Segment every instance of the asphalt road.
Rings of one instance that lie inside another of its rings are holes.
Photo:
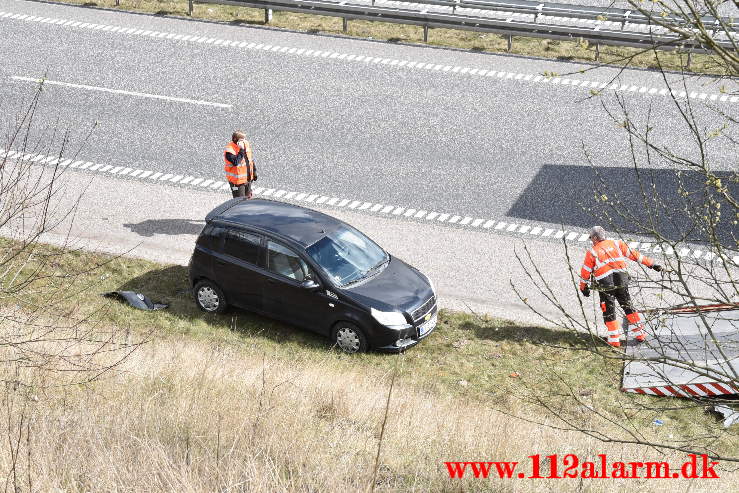
[[[492,315],[524,325],[549,326],[563,325],[583,329],[586,323],[604,335],[597,295],[583,299],[570,275],[578,276],[586,245],[578,242],[554,242],[540,238],[515,238],[486,231],[463,231],[433,222],[415,223],[410,231],[407,222],[323,205],[313,207],[333,215],[359,228],[395,256],[417,267],[434,281],[442,308]],[[55,182],[56,193],[52,200],[47,224],[54,225],[40,240],[77,249],[86,249],[147,259],[167,264],[187,265],[207,212],[231,197],[226,190],[190,190],[143,181],[121,180],[104,173],[87,173],[63,167]],[[681,302],[674,293],[683,290],[678,283],[674,292],[664,290],[661,276],[650,270],[631,264],[630,271],[639,288],[631,289],[636,305],[643,307],[671,306]],[[18,219],[0,230],[1,235],[16,236],[32,223]],[[45,183],[51,170],[48,166],[33,166],[29,183]],[[153,298],[158,296],[144,280],[130,279],[128,286]],[[693,293],[706,293],[706,286],[697,280],[689,286]],[[686,261],[683,265],[684,272],[705,273]],[[43,172],[47,178],[37,178]]]
[[[585,250],[580,244],[567,245],[571,261],[567,260],[564,244],[538,239],[521,240],[482,231],[469,231],[460,237],[460,231],[433,222],[416,224],[410,232],[405,222],[349,211],[317,206],[316,208],[348,222],[366,233],[393,255],[417,267],[435,282],[441,307],[495,316],[522,324],[549,325],[564,318],[557,305],[567,310],[582,322],[586,320],[594,321],[598,306],[593,295],[588,300],[578,295],[568,272],[578,272]],[[40,240],[75,249],[85,249],[146,259],[168,264],[186,265],[193,251],[196,239],[203,226],[205,214],[231,196],[227,191],[192,190],[182,194],[182,189],[173,187],[63,169],[54,186],[59,192],[54,197],[47,222],[55,226]],[[557,303],[549,302],[527,276],[527,270],[536,278],[535,269],[540,270]],[[0,234],[14,236],[28,227],[29,222],[16,221],[1,229]],[[153,298],[157,296],[146,283],[131,279],[127,284]],[[640,303],[664,304],[668,301],[647,294],[635,293]],[[544,319],[526,306],[511,286],[511,281],[532,306],[549,320]],[[643,282],[656,276],[654,272],[635,269],[634,274]],[[49,167],[34,167],[33,172],[49,175]]]
[[[603,105],[615,110],[613,93],[587,100],[591,90],[562,83],[526,81],[524,77],[550,72],[575,74],[569,80],[608,83],[617,75],[619,83],[636,91],[622,93],[635,120],[643,121],[649,113],[656,139],[687,155],[694,149],[670,99],[655,92],[666,87],[659,74],[653,72],[600,70],[578,74],[585,65],[391,44],[113,12],[43,3],[1,0],[0,12],[36,14],[50,18],[156,31],[156,36],[0,17],[0,50],[6,61],[0,68],[0,96],[6,113],[20,109],[34,89],[34,83],[17,77],[40,78],[78,86],[47,85],[38,121],[71,131],[72,143],[80,143],[95,121],[97,125],[82,153],[83,159],[157,171],[220,178],[222,147],[234,127],[244,128],[253,142],[263,186],[293,189],[313,193],[484,218],[511,218],[531,222],[586,227],[589,222],[577,202],[587,203],[592,176],[583,149],[584,144],[598,165],[610,169],[615,184],[633,177],[624,133],[606,116]],[[160,32],[289,48],[324,51],[318,56],[158,37]],[[735,170],[737,161],[726,141],[718,139],[709,149],[715,170]],[[706,98],[724,96],[710,79],[690,80],[688,90]],[[713,111],[695,105],[699,125],[719,127],[722,122]],[[439,64],[440,70],[400,67],[391,60]],[[496,71],[492,77],[451,71],[456,67]],[[715,100],[712,104],[736,117],[736,102]],[[386,63],[347,61],[349,54],[380,59],[387,56]],[[187,99],[198,103],[151,98],[140,94]],[[730,95],[736,93],[736,81],[723,82]],[[103,92],[91,88],[119,89],[127,94]]]
[[[69,171],[72,188],[92,179],[72,234],[91,248],[132,254],[162,261],[185,263],[205,212],[229,195],[225,190],[212,192],[194,182],[222,184],[221,150],[233,128],[245,128],[254,146],[260,171],[260,195],[300,199],[308,206],[326,209],[365,230],[388,249],[436,278],[445,307],[475,309],[529,323],[536,319],[511,290],[509,283],[526,277],[514,254],[527,244],[569,307],[577,307],[565,266],[550,259],[564,257],[560,239],[566,237],[582,249],[582,230],[591,225],[592,170],[588,167],[583,145],[626,203],[638,194],[625,136],[606,114],[620,95],[634,119],[653,126],[653,136],[679,153],[691,154],[694,147],[659,74],[641,70],[619,71],[557,61],[459,51],[192,21],[35,2],[0,0],[0,106],[8,128],[32,98],[39,76],[47,79],[27,149],[54,154],[65,131],[69,137],[66,166],[101,170],[95,175]],[[723,124],[719,111],[737,118],[739,83],[702,77],[688,80],[682,88],[694,107],[696,122],[709,130]],[[736,150],[722,137],[711,141],[707,155],[714,169],[725,172],[737,170]],[[656,186],[669,193],[674,175],[662,162],[652,162]],[[540,298],[536,306],[557,316]],[[553,79],[541,77],[545,71],[562,75]],[[593,88],[604,91],[596,98],[588,98]]]

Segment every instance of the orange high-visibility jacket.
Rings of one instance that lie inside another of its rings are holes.
[[[255,171],[253,161],[251,158],[251,150],[247,142],[245,151],[247,158],[234,167],[226,158],[226,154],[238,155],[240,150],[238,144],[233,142],[229,142],[224,151],[224,169],[228,182],[235,185],[240,185],[248,182],[254,179]]]
[[[628,247],[626,243],[621,240],[613,240],[607,239],[599,242],[592,247],[586,254],[584,262],[580,273],[582,280],[579,285],[581,290],[585,287],[585,283],[592,275],[595,280],[600,280],[615,272],[625,272],[627,269],[626,262],[627,258],[633,261],[638,262],[648,267],[654,266],[654,259],[643,255],[634,249]]]

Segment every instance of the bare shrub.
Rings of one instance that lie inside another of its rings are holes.
[[[101,378],[121,363],[141,342],[131,342],[122,329],[102,331],[88,320],[78,318],[62,309],[65,301],[91,287],[80,279],[101,266],[89,264],[76,273],[58,268],[66,256],[79,254],[65,239],[63,228],[72,224],[79,196],[71,208],[60,208],[56,201],[66,193],[62,163],[68,155],[69,136],[55,125],[46,126],[37,124],[42,105],[43,83],[33,94],[27,106],[9,123],[0,162],[0,276],[0,378],[3,382],[0,397],[5,416],[3,429],[11,459],[5,463],[7,483],[17,491],[37,489],[34,480],[37,474],[34,441],[37,403],[54,389],[83,385]],[[61,246],[53,249],[41,241],[51,232],[58,233],[62,230]],[[0,108],[4,114],[12,114],[9,108]]]
[[[646,344],[650,351],[623,351],[611,349],[604,342],[587,348],[607,361],[639,364],[666,379],[666,385],[679,390],[682,383],[664,372],[667,367],[680,369],[696,377],[707,377],[730,389],[739,389],[735,347],[739,324],[730,313],[725,317],[732,328],[727,338],[716,330],[716,318],[697,308],[707,305],[738,306],[739,244],[737,233],[739,211],[737,207],[739,139],[735,106],[695,98],[691,86],[706,80],[659,69],[668,91],[668,109],[679,116],[679,125],[666,130],[653,101],[633,101],[619,94],[593,93],[593,97],[601,97],[606,124],[622,132],[630,157],[630,174],[615,181],[598,156],[590,153],[590,142],[583,142],[584,153],[592,171],[593,181],[579,203],[595,223],[604,226],[613,237],[641,245],[666,268],[661,276],[632,264],[630,286],[637,308],[647,314],[655,331],[662,333]],[[672,436],[647,438],[642,427],[630,421],[636,414],[660,417],[692,409],[710,409],[713,405],[733,403],[725,395],[684,395],[682,399],[636,397],[632,394],[622,394],[616,406],[623,410],[616,420],[578,393],[577,376],[555,369],[543,376],[552,382],[553,394],[531,393],[528,401],[549,413],[560,428],[579,431],[606,442],[646,444],[657,449],[709,454],[726,461],[739,461],[735,445],[738,439],[736,428],[686,429]],[[585,250],[573,249],[565,243],[561,271],[570,273],[571,289],[566,293],[556,291],[538,266],[542,263],[524,245],[517,257],[527,273],[528,281],[511,283],[523,302],[534,296],[545,299],[561,317],[547,320],[568,332],[589,334],[595,341],[601,334],[598,305],[578,296],[579,273]],[[739,73],[735,38],[733,50],[716,43],[716,32],[729,27],[721,23],[708,28],[703,15],[716,15],[721,2],[706,1],[698,4],[690,0],[683,2],[657,2],[652,8],[638,2],[630,2],[637,11],[650,16],[655,25],[663,26],[713,52],[726,78],[709,80],[727,94],[737,94],[736,77]],[[686,338],[674,326],[676,310],[693,312],[698,320],[695,335],[703,338],[703,354],[686,350]],[[587,426],[562,411],[562,401],[574,402],[589,409],[594,421]],[[555,347],[562,359],[576,357],[573,348]],[[605,373],[601,377],[611,379],[616,387],[621,375]],[[668,130],[682,137],[679,141],[664,138]],[[564,300],[570,297],[579,297],[575,309]],[[653,46],[654,55],[659,62],[661,46]]]

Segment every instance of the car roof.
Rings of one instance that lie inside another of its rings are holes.
[[[206,222],[217,221],[222,221],[256,228],[291,239],[304,247],[309,246],[344,224],[342,221],[317,211],[292,204],[264,199],[253,199],[238,198],[227,201],[214,209],[206,216]]]

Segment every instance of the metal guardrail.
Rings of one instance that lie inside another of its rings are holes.
[[[637,24],[649,24],[653,23],[650,17],[637,10],[544,2],[525,0],[494,1],[486,0],[394,0],[401,3],[434,5],[472,9],[490,10],[538,16],[562,17],[573,19],[584,19],[604,22],[608,21],[613,22]],[[666,15],[662,17],[658,12],[654,14],[662,20],[677,25],[685,25],[685,18]],[[700,19],[705,26],[720,26],[718,19],[708,16],[704,16]],[[721,19],[733,28],[738,25],[730,18]]]
[[[428,29],[442,28],[489,32],[507,36],[510,50],[513,35],[568,40],[580,38],[597,45],[601,44],[645,48],[654,47],[664,50],[681,49],[686,51],[701,52],[709,51],[693,40],[685,40],[675,33],[655,24],[641,12],[622,9],[593,7],[519,0],[498,1],[478,0],[197,0],[197,3],[222,4],[265,9],[265,22],[269,22],[272,10],[286,11],[344,18],[344,32],[349,19],[356,19],[418,25],[424,27],[424,41],[428,41]],[[703,23],[720,46],[733,49],[739,41],[736,31],[737,23],[728,18],[723,19],[725,30],[715,17],[703,17]],[[682,21],[668,17],[660,18],[680,25]],[[190,13],[194,1],[190,0]]]

